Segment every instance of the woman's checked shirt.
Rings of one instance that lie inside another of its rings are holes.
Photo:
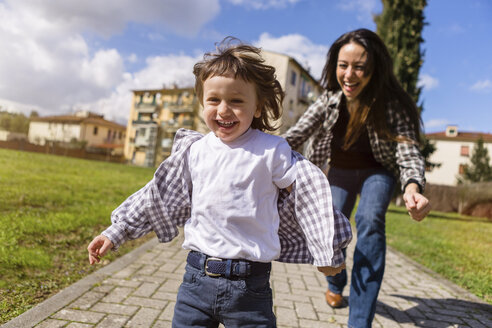
[[[278,232],[281,246],[281,253],[277,261],[295,263],[310,263],[316,266],[326,266],[339,267],[344,261],[342,251],[351,241],[352,235],[349,221],[341,212],[333,208],[330,187],[326,178],[322,171],[294,150],[292,154],[296,160],[297,179],[290,194],[285,190],[280,190],[278,204],[280,223]],[[102,233],[113,242],[115,250],[126,240],[138,238],[153,230],[156,234],[160,242],[169,242],[179,234],[178,227],[183,225],[190,216],[192,203],[191,198],[192,185],[186,178],[184,160],[188,148],[204,135],[194,131],[179,129],[176,135],[171,156],[160,165],[153,178],[148,184],[125,200],[111,215],[112,225]]]
[[[410,181],[418,183],[422,192],[425,186],[425,161],[419,150],[415,135],[408,118],[398,111],[390,107],[387,111],[387,122],[391,132],[408,140],[413,140],[414,142],[407,141],[397,142],[379,138],[373,127],[368,123],[367,130],[374,158],[396,177],[400,178],[402,188]],[[331,92],[324,92],[307,110],[299,120],[296,125],[292,127],[283,135],[294,150],[300,147],[310,137],[306,153],[307,158],[320,168],[325,168],[331,155],[331,141],[333,137],[332,130],[339,116],[339,108],[343,91]]]

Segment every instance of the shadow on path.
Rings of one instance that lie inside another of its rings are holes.
[[[448,298],[422,298],[404,295],[392,294],[391,296],[404,299],[415,304],[414,306],[406,310],[401,310],[386,304],[378,300],[376,312],[379,315],[402,324],[407,323],[413,323],[417,327],[445,328],[450,327],[492,327],[492,305],[470,301]]]

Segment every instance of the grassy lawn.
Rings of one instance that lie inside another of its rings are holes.
[[[130,195],[152,178],[154,170],[109,163],[0,149],[0,324],[12,319],[62,289],[97,269],[88,265],[86,248],[91,239],[109,224],[110,212]],[[492,305],[492,223],[471,220],[465,221],[459,216],[440,213],[434,213],[421,223],[413,222],[402,208],[391,207],[387,217],[387,231],[389,245],[482,298]],[[128,243],[116,254],[110,254],[109,260],[127,252],[149,238]]]
[[[88,264],[86,247],[92,238],[110,224],[110,215],[113,209],[152,178],[154,169],[140,168],[111,163],[83,160],[72,158],[0,149],[0,324],[4,323],[96,269]],[[139,240],[127,244],[119,251],[118,256],[125,253],[145,240]],[[112,254],[109,260],[117,256]]]
[[[431,212],[429,216],[421,222],[415,222],[408,215],[405,209],[391,205],[387,215],[387,241],[390,246],[408,256],[412,259],[480,297],[492,305],[492,222],[475,218],[465,217],[454,214]]]

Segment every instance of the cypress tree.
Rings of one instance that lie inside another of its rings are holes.
[[[484,142],[481,136],[477,141],[473,149],[472,156],[470,160],[471,164],[470,166],[465,167],[463,177],[464,180],[470,182],[481,182],[492,181],[492,169],[490,165],[490,158],[488,153],[488,149],[484,146]]]
[[[423,27],[428,24],[425,22],[424,9],[427,4],[427,0],[382,0],[383,6],[383,10],[380,15],[376,15],[374,19],[377,25],[377,33],[385,43],[393,60],[394,68],[394,73],[405,91],[411,96],[417,105],[420,112],[423,112],[423,102],[419,100],[422,89],[421,85],[417,87],[420,69],[423,63],[424,53],[421,49],[421,45],[424,41],[422,34]],[[420,140],[421,144],[421,151],[427,167],[439,167],[440,163],[433,163],[429,161],[430,156],[435,150],[435,146],[422,135]]]

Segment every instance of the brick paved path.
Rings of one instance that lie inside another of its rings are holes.
[[[64,327],[77,328],[101,327],[105,328],[122,327],[170,327],[176,295],[184,271],[186,252],[179,247],[183,241],[179,238],[168,244],[158,244],[155,239],[90,275],[18,317],[3,325],[4,328],[22,328],[27,327],[50,328]],[[389,248],[387,255],[387,267],[377,306],[377,312],[373,327],[430,327],[434,328],[455,327],[492,327],[492,307],[471,294],[443,279]],[[324,294],[326,287],[325,278],[311,265],[284,264],[275,262],[273,267],[271,281],[274,297],[274,305],[279,327],[347,327],[348,308],[333,310],[325,303]],[[351,261],[350,257],[346,263],[350,269]],[[347,254],[353,253],[349,248]]]

